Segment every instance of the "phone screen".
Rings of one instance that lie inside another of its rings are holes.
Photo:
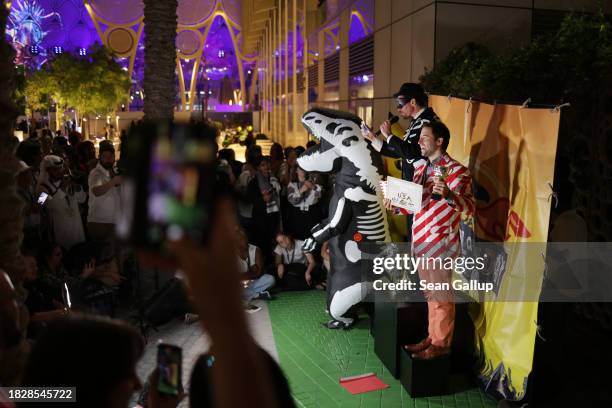
[[[362,131],[367,132],[371,131],[370,127],[363,121],[362,120],[361,127]]]
[[[182,361],[182,352],[181,348],[173,345],[163,343],[158,345],[157,365],[158,371],[158,383],[157,385],[159,393],[167,395],[175,396],[179,395],[181,387]]]
[[[216,180],[216,148],[214,131],[203,126],[171,125],[148,125],[137,128],[127,137],[125,153],[121,160],[125,172],[122,185],[122,199],[126,208],[117,224],[118,237],[126,239],[140,247],[161,248],[164,241],[188,237],[198,242],[206,242],[213,209]]]
[[[148,188],[147,208],[149,221],[148,226],[148,234],[151,241],[162,241],[168,238],[173,239],[179,239],[186,235],[196,239],[200,238],[203,226],[208,225],[210,216],[209,211],[209,206],[201,204],[212,202],[212,189],[207,186],[214,182],[215,149],[206,139],[191,138],[183,132],[175,132],[172,139],[166,136],[158,137],[152,148],[150,167],[150,176]]]
[[[41,192],[38,198],[38,204],[43,205],[47,199],[48,197],[48,193],[44,192]]]

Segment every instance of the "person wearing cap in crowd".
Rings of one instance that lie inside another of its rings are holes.
[[[107,140],[103,140],[99,146],[99,158],[98,163],[95,168],[91,171],[88,178],[89,192],[88,231],[91,240],[95,242],[109,243],[113,241],[115,230],[115,225],[119,217],[121,209],[120,187],[122,182],[122,176],[118,175],[115,168],[115,151],[113,143]]]
[[[17,166],[16,179],[17,194],[24,202],[23,214],[24,220],[23,231],[25,241],[38,241],[40,238],[40,213],[41,207],[38,201],[38,197],[35,193],[35,186],[33,183],[34,176],[32,167],[27,165],[24,161],[19,161]]]
[[[50,238],[67,250],[77,244],[85,241],[85,234],[79,210],[79,204],[85,202],[87,196],[80,186],[73,181],[67,173],[63,158],[53,155],[46,155],[42,161],[36,191],[36,197],[40,197],[41,193],[46,193],[46,198],[43,194],[44,202],[43,207],[45,211],[47,232]]]

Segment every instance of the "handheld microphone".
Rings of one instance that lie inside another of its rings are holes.
[[[399,121],[399,117],[394,115],[395,116],[390,117],[389,119],[389,123],[392,125]],[[376,136],[380,136],[382,132],[381,132],[380,128],[375,134]]]

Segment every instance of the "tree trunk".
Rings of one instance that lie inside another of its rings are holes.
[[[177,26],[177,0],[144,0],[144,29],[145,61],[143,86],[144,92],[144,119],[149,121],[160,120],[172,120],[174,115],[174,109],[176,93],[176,47],[175,42]]]
[[[55,131],[61,130],[62,126],[61,122],[62,118],[61,114],[60,113],[60,108],[58,103],[56,103],[55,106]]]
[[[81,133],[84,141],[85,140],[90,140],[91,138],[90,132],[89,125],[91,119],[91,115],[84,115],[81,119]]]
[[[14,56],[14,51],[6,41],[6,36],[2,35],[0,39],[0,226],[0,267],[8,273],[17,285],[21,277],[21,270],[18,260],[20,247],[22,239],[22,203],[16,194],[15,176],[16,168],[16,159],[13,154],[14,144],[12,138],[13,126],[17,111],[14,101],[14,91],[15,87],[13,62]],[[4,33],[8,12],[7,8],[2,4],[0,8],[0,29]]]

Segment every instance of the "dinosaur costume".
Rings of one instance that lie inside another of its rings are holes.
[[[360,302],[366,293],[362,291],[361,274],[361,256],[365,243],[380,242],[389,242],[390,238],[379,183],[382,178],[382,160],[369,141],[363,138],[360,128],[361,119],[350,113],[320,108],[315,108],[302,115],[302,122],[306,129],[321,142],[304,152],[298,160],[298,165],[307,172],[335,173],[334,192],[329,205],[329,218],[312,229],[312,236],[305,241],[304,250],[313,252],[317,245],[329,240],[331,270],[328,279],[328,304],[330,315],[335,319],[326,324],[330,328],[347,328],[352,325],[353,319],[343,316],[352,306]]]

